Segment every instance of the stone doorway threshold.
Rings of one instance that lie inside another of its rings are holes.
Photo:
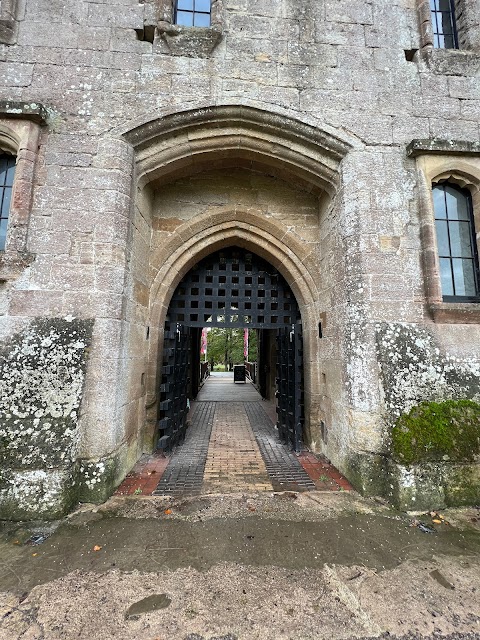
[[[168,456],[158,453],[142,457],[117,490],[116,495],[164,495],[178,497],[198,495],[268,491],[350,491],[351,487],[347,480],[326,460],[305,450],[298,454],[279,441],[274,422],[275,410],[273,403],[264,401],[251,383],[233,383],[233,377],[225,375],[212,376],[203,387],[192,406],[189,417],[190,424],[184,442],[173,450]]]

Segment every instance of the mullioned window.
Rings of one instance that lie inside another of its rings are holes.
[[[2,153],[0,156],[0,251],[4,251],[5,247],[8,221],[9,216],[11,199],[13,187],[16,162],[16,158],[12,155]]]
[[[469,191],[449,182],[434,185],[432,190],[438,253],[439,261],[442,293],[444,301],[480,301],[479,278],[479,266],[471,195]]]

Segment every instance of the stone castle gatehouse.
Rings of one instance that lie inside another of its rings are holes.
[[[196,0],[0,0],[0,164],[2,193],[0,227],[0,518],[58,517],[79,501],[100,501],[109,496],[142,454],[157,447],[162,402],[169,402],[168,391],[160,388],[172,295],[196,265],[216,252],[240,250],[274,267],[292,291],[300,315],[303,339],[302,442],[331,460],[363,494],[382,495],[403,506],[466,502],[480,496],[480,471],[475,461],[456,466],[451,473],[437,468],[428,482],[419,468],[399,466],[391,454],[391,431],[398,418],[423,401],[480,400],[480,287],[478,253],[480,233],[480,4],[475,0],[427,3],[423,0]],[[271,307],[265,327],[292,321],[290,314],[274,315]],[[192,327],[201,323],[198,312],[189,314]]]

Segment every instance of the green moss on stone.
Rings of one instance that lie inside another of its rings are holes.
[[[344,463],[342,471],[355,489],[365,496],[385,496],[387,493],[387,480],[388,476],[386,467],[387,459],[383,456],[366,453],[354,453],[352,452]]]
[[[480,503],[480,465],[453,465],[453,467],[445,477],[445,494],[447,506],[457,506],[476,505]]]
[[[414,408],[407,414],[403,414],[397,421],[392,431],[392,456],[396,461],[407,466],[420,463],[446,460],[458,462],[472,462],[480,452],[480,405],[470,400],[448,400],[441,402],[423,402]]]

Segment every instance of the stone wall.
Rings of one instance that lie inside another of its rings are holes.
[[[479,58],[473,45],[462,51],[432,50],[424,40],[417,0],[278,0],[224,0],[215,3],[215,32],[172,28],[170,2],[125,0],[23,0],[18,7],[15,44],[0,44],[0,100],[45,105],[45,115],[29,178],[34,188],[25,249],[31,257],[0,285],[0,337],[7,342],[38,320],[71,317],[94,322],[74,449],[64,446],[79,467],[83,499],[102,499],[143,451],[151,448],[156,409],[155,384],[163,315],[177,277],[164,286],[161,281],[184,241],[187,253],[208,226],[208,215],[225,210],[224,237],[233,244],[240,235],[251,249],[289,257],[283,272],[295,284],[303,309],[307,345],[308,435],[311,445],[331,458],[363,491],[382,491],[369,483],[385,453],[387,410],[376,351],[379,322],[401,327],[409,335],[434,334],[440,353],[431,363],[462,357],[468,343],[471,362],[480,360],[477,324],[436,322],[427,303],[422,237],[421,166],[405,150],[413,138],[479,142]],[[162,126],[172,114],[199,113],[214,107],[223,123],[182,132],[176,143]],[[228,132],[231,121],[225,106],[251,108],[264,116],[262,123],[247,120]],[[276,246],[270,250],[261,239],[262,232]],[[207,251],[208,235],[196,250]],[[253,217],[245,223],[235,209]],[[385,342],[381,362],[390,360]],[[431,353],[423,352],[424,363],[430,363]],[[317,338],[321,320],[324,338]],[[32,476],[32,487],[43,482]]]
[[[16,0],[0,0],[0,43],[12,44],[15,43],[17,32],[18,19],[22,18],[23,8],[23,3]]]
[[[0,474],[0,518],[21,519],[29,516],[33,510],[40,516],[55,517],[74,504],[78,494],[76,466],[80,434],[78,426],[88,353],[91,344],[92,322],[65,318],[32,321],[23,331],[15,334],[2,345],[0,364],[0,413],[2,420],[0,427],[0,456],[2,463]]]

